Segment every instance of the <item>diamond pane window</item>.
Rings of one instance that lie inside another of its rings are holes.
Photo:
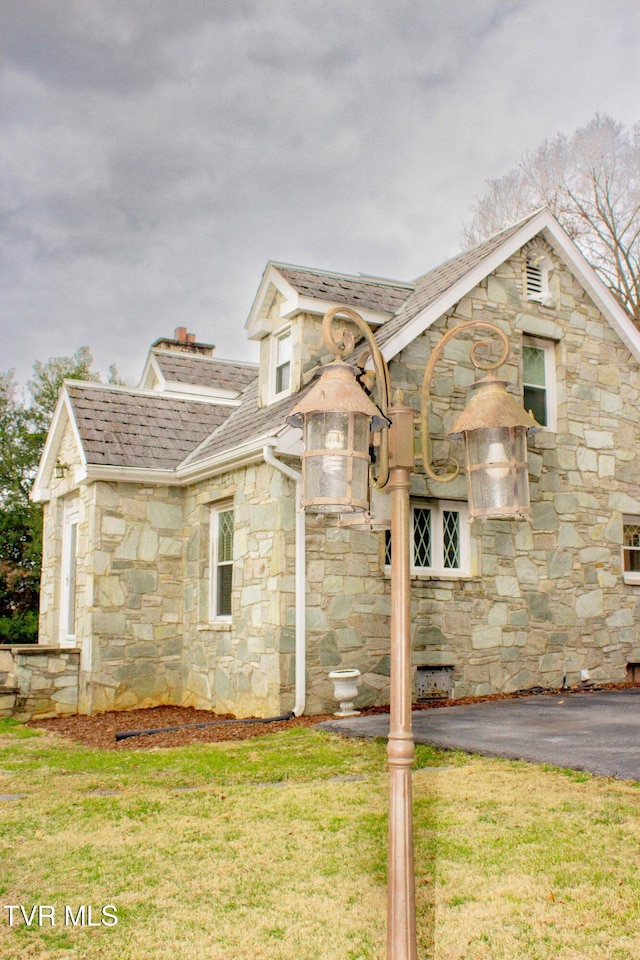
[[[233,560],[233,541],[234,523],[232,511],[226,511],[218,514],[218,563],[229,562]]]
[[[432,566],[431,557],[431,547],[432,543],[431,526],[431,508],[425,508],[415,507],[413,510],[413,526],[414,548],[413,566],[417,568],[429,568]]]
[[[466,516],[466,505],[452,502],[442,502],[429,505],[413,505],[411,509],[413,546],[413,555],[411,559],[411,570],[413,575],[450,576],[468,575],[470,564],[470,550],[468,524],[463,525],[462,521]],[[391,532],[385,531],[385,566],[389,569],[391,562]]]
[[[458,569],[460,566],[460,512],[445,510],[443,513],[443,564],[446,569]]]
[[[233,509],[226,508],[212,508],[211,517],[211,551],[210,574],[210,619],[227,618],[231,617],[232,607],[233,559],[234,517]]]
[[[623,529],[623,571],[627,573],[640,575],[640,518],[625,518]]]

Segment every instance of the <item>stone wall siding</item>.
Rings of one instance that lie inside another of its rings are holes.
[[[554,341],[557,385],[557,431],[541,431],[529,439],[532,512],[530,521],[476,521],[472,526],[472,575],[466,578],[412,579],[412,642],[414,666],[452,665],[455,696],[479,695],[539,686],[551,688],[578,683],[584,669],[593,681],[625,681],[627,662],[640,662],[640,587],[624,583],[621,566],[623,513],[640,516],[639,449],[640,369],[612,328],[556,256],[550,282],[554,303],[550,308],[522,299],[524,258],[520,253],[500,268],[391,362],[391,381],[416,408],[423,371],[433,347],[449,326],[472,319],[492,319],[509,335],[513,349],[509,363],[499,371],[522,398],[522,337],[524,333]],[[358,704],[388,701],[390,580],[384,571],[384,533],[353,533],[326,520],[316,522],[308,543],[309,703],[313,710],[328,706],[326,669],[353,665],[363,671]],[[442,469],[451,455],[462,461],[462,443],[446,441],[445,435],[468,400],[468,387],[478,377],[469,360],[468,343],[456,339],[450,343],[436,371],[430,420],[435,462]],[[418,475],[412,480],[414,498],[466,500],[466,481],[462,476],[452,484],[433,483]]]
[[[261,462],[188,489],[185,514],[189,531],[184,589],[185,635],[183,662],[183,702],[241,716],[274,716],[293,705],[294,591],[294,528],[295,518],[293,484],[277,470]],[[231,620],[210,621],[209,616],[210,552],[210,511],[221,504],[232,506],[234,515],[234,564]]]
[[[500,373],[522,398],[522,335],[546,338],[553,346],[557,384],[557,430],[543,430],[529,440],[532,517],[524,521],[476,521],[471,528],[472,563],[470,576],[412,579],[412,638],[414,667],[451,665],[456,697],[579,682],[582,669],[594,680],[625,681],[627,664],[640,662],[640,586],[624,583],[621,566],[623,515],[640,516],[639,449],[640,366],[567,269],[549,248],[552,306],[542,306],[523,297],[525,254],[515,255],[391,361],[392,382],[417,409],[423,370],[436,342],[449,327],[473,318],[496,321],[511,339],[512,355]],[[60,578],[64,505],[75,497],[79,519],[77,644],[81,654],[78,709],[83,713],[167,703],[188,704],[242,716],[278,714],[294,706],[295,583],[294,484],[269,465],[257,462],[187,488],[102,482],[75,487],[72,469],[59,481],[49,480],[53,497],[46,506],[41,643],[60,644]],[[307,517],[307,713],[334,710],[330,670],[357,666],[363,673],[358,704],[388,703],[390,580],[384,568],[384,534],[337,526],[333,520]],[[430,421],[436,467],[443,468],[449,455],[462,459],[462,446],[445,439],[477,376],[469,358],[469,345],[478,335],[450,342],[436,372]],[[232,504],[235,526],[232,618],[210,621],[210,511],[221,504]],[[294,321],[293,383],[305,380],[321,351],[319,318],[304,315]],[[450,484],[434,483],[416,473],[412,493],[416,498],[466,501],[465,477]],[[70,430],[61,457],[71,464],[80,462]]]
[[[0,716],[13,716],[23,721],[78,713],[79,662],[80,652],[74,649],[62,649],[37,645],[27,646],[12,646],[0,647]]]
[[[111,709],[125,709],[181,702],[183,618],[183,556],[186,537],[184,519],[184,491],[180,488],[121,483],[96,483],[93,488],[92,512],[93,548],[88,558],[91,565],[92,609],[90,636],[91,654],[83,668],[90,712]]]

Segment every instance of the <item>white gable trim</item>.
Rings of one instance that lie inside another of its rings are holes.
[[[317,314],[321,317],[330,309],[343,307],[354,309],[358,312],[369,326],[374,327],[378,327],[386,321],[393,317],[394,313],[387,311],[375,310],[358,306],[356,307],[352,304],[309,297],[305,297],[298,295],[298,301],[295,309],[286,316],[291,316],[297,312],[302,312],[312,314]]]
[[[283,321],[290,319],[298,313],[308,313],[322,316],[330,309],[341,306],[350,307],[355,305],[300,294],[282,275],[278,264],[269,261],[245,325],[249,339],[261,339],[274,333]],[[358,311],[366,322],[373,327],[379,326],[392,317],[393,312],[361,307],[357,307]],[[275,317],[270,319],[266,317],[268,295],[272,287],[281,293],[284,298]],[[327,276],[343,276],[356,281],[367,282],[370,278],[327,273]],[[412,292],[413,286],[407,285],[407,297]],[[376,279],[376,283],[383,285],[385,281]],[[313,272],[321,274],[321,270]],[[386,281],[391,286],[392,281]],[[395,282],[394,286],[401,285]]]
[[[72,406],[65,383],[62,388],[43,451],[30,497],[35,502],[47,502],[51,497],[50,489],[46,486],[46,480],[50,477],[55,465],[61,441],[67,426],[70,424],[81,462],[81,467],[77,469],[75,479],[77,483],[82,475],[86,472],[87,461]]]
[[[164,391],[166,387],[166,383],[164,377],[152,351],[150,351],[145,364],[138,389],[145,390],[156,390],[160,392]],[[158,387],[150,387],[148,383],[151,372],[157,377]]]
[[[580,281],[589,295],[598,306],[635,357],[640,362],[640,332],[550,212],[545,208],[524,223],[520,229],[459,280],[414,318],[384,345],[382,352],[388,362],[434,323],[503,263],[517,252],[522,246],[541,233]]]
[[[261,339],[273,332],[273,321],[268,320],[266,316],[267,305],[265,301],[272,287],[283,295],[284,301],[277,319],[283,319],[292,315],[297,309],[299,294],[285,279],[273,262],[269,261],[266,267],[260,284],[245,324],[245,328],[249,339]]]

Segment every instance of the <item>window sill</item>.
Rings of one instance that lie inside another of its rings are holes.
[[[197,631],[218,632],[230,632],[233,628],[233,624],[231,620],[217,620],[206,623],[200,623],[196,626]]]
[[[410,570],[410,580],[419,582],[426,581],[480,581],[482,577],[466,572],[433,572]],[[391,576],[391,571],[390,567],[385,567],[384,572],[384,577],[389,580]]]
[[[631,585],[640,586],[640,573],[623,573],[623,583]]]
[[[268,401],[268,405],[272,405],[280,401],[293,395],[293,390],[288,390],[279,394],[271,394]]]

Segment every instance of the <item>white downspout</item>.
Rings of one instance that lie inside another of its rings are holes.
[[[302,480],[301,473],[288,466],[273,455],[274,444],[266,444],[262,450],[265,462],[295,482],[295,507],[296,511],[295,524],[295,705],[293,711],[296,717],[304,713],[306,698],[306,568],[305,545],[305,514],[301,508]]]

